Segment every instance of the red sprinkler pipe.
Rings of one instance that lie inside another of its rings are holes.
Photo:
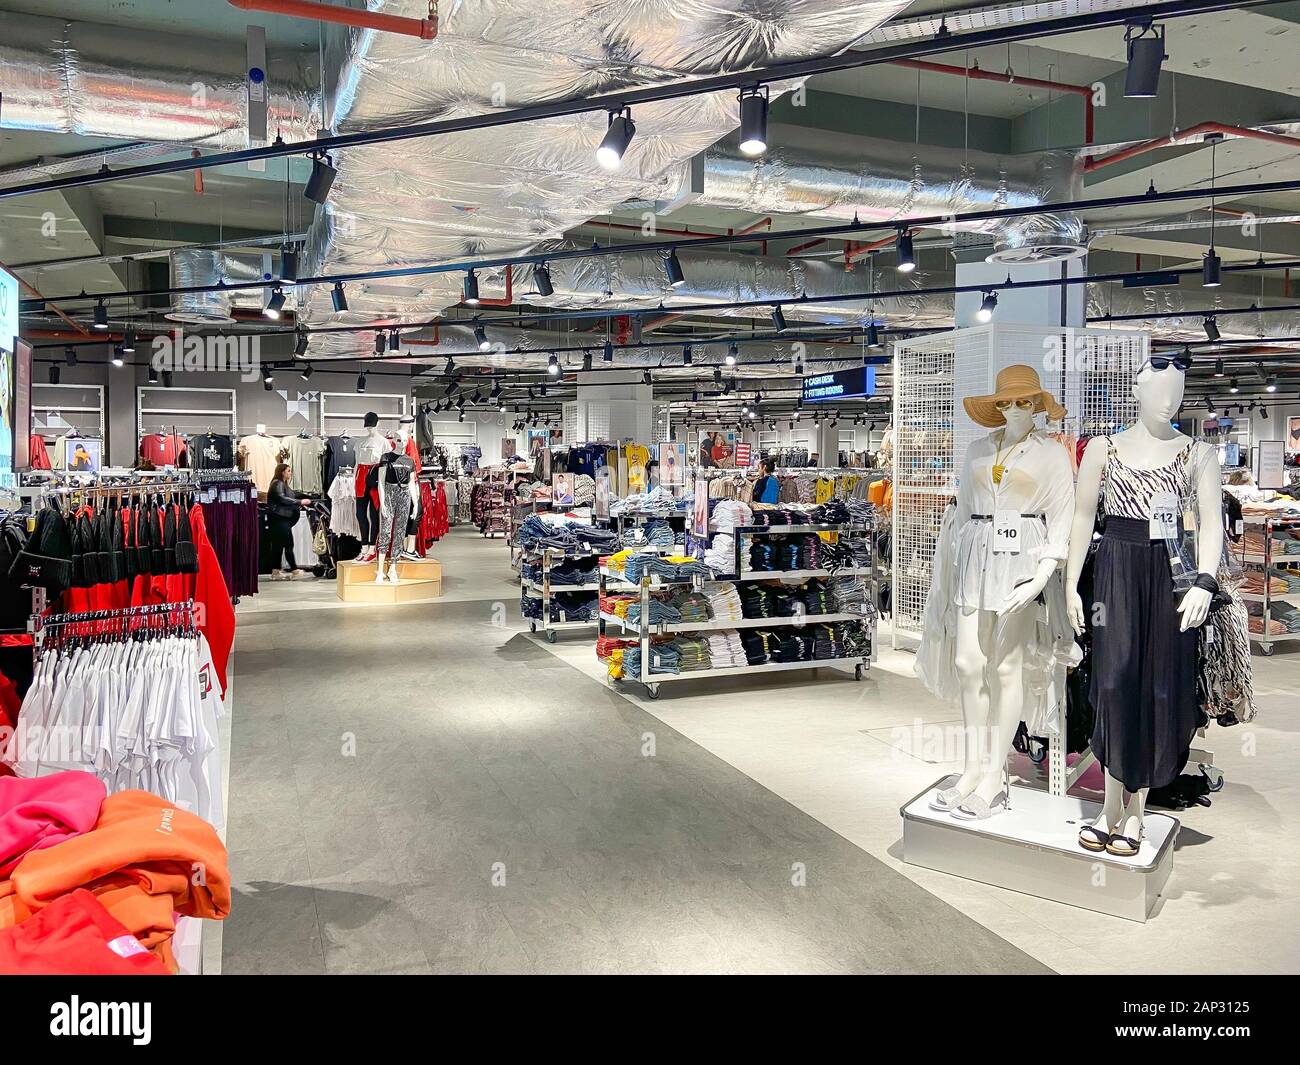
[[[1085,173],[1097,170],[1158,149],[1179,145],[1206,135],[1217,133],[1226,136],[1259,140],[1284,146],[1294,149],[1300,149],[1300,138],[1249,128],[1234,126],[1212,121],[1207,121],[1158,139],[1142,142],[1103,156],[1090,157],[1084,164]]]
[[[431,40],[436,38],[438,30],[436,2],[430,2],[428,18],[416,19],[342,7],[308,0],[227,0],[231,5],[244,10],[256,11],[400,34]]]

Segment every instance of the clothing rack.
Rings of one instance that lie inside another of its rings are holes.
[[[37,614],[32,615],[31,626],[37,658],[41,654],[50,638],[56,636],[93,637],[99,639],[123,638],[140,634],[164,634],[197,635],[194,600],[178,602],[42,616]],[[83,631],[69,634],[66,629],[73,626],[84,627]]]

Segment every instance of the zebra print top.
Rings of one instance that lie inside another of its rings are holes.
[[[1105,514],[1109,516],[1147,520],[1151,515],[1152,496],[1160,492],[1172,492],[1180,500],[1188,497],[1188,484],[1187,461],[1194,442],[1190,441],[1171,462],[1152,470],[1141,470],[1126,465],[1120,458],[1112,439],[1107,436],[1108,458],[1104,473],[1103,506]]]

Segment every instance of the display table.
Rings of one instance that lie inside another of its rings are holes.
[[[346,602],[386,604],[427,601],[441,596],[441,563],[435,559],[427,558],[416,561],[401,560],[396,563],[399,581],[395,584],[387,580],[381,583],[376,583],[377,562],[341,562],[337,568],[337,597]]]
[[[1148,920],[1172,870],[1174,846],[1181,823],[1173,816],[1148,810],[1144,817],[1145,832],[1137,856],[1121,857],[1084,850],[1077,842],[1079,829],[1098,815],[1101,804],[1068,796],[1059,799],[1036,789],[1011,786],[1011,808],[984,820],[963,820],[928,806],[934,790],[955,784],[955,774],[938,781],[902,807],[904,862],[1059,902],[1141,922]]]

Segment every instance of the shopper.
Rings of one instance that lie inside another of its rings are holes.
[[[268,490],[267,497],[272,554],[272,580],[293,579],[298,575],[298,567],[294,556],[292,531],[301,515],[301,509],[309,504],[309,499],[291,487],[292,469],[288,463],[279,463],[275,468],[273,478]],[[282,555],[285,565],[281,572]]]
[[[776,464],[774,459],[768,458],[762,462],[763,476],[759,478],[755,485],[752,498],[755,503],[774,504],[779,501],[779,483],[775,475]]]

